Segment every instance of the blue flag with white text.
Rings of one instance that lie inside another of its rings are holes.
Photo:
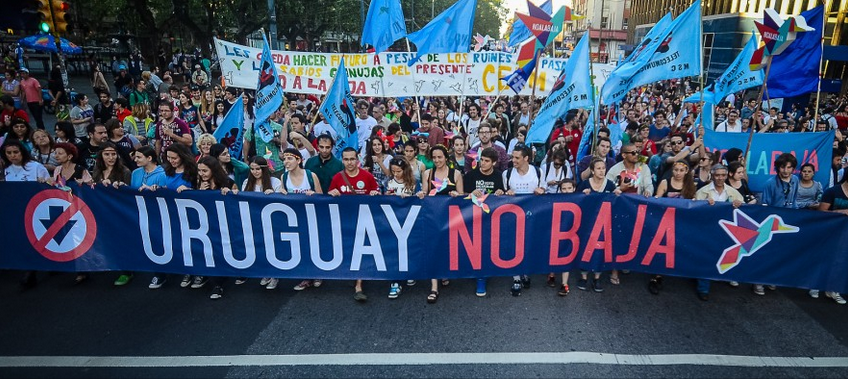
[[[320,109],[325,118],[326,122],[333,127],[338,137],[334,150],[334,154],[340,158],[342,150],[349,146],[359,150],[357,126],[356,128],[355,102],[351,94],[346,69],[344,65],[344,59],[342,59],[339,66],[333,83]]]
[[[522,67],[520,67],[508,76],[501,78],[516,94],[520,94],[521,90],[525,87],[536,65],[538,54],[535,57]]]
[[[542,143],[546,142],[557,119],[565,115],[568,110],[579,108],[591,108],[594,103],[594,92],[590,75],[589,33],[584,33],[564,67],[530,128],[526,137],[526,143]]]
[[[793,97],[817,91],[819,78],[819,65],[822,54],[822,47],[821,43],[823,20],[823,7],[820,5],[800,14],[805,17],[807,25],[816,29],[808,32],[797,33],[795,41],[790,45],[779,55],[773,56],[767,86],[770,98]]]
[[[407,39],[416,45],[417,51],[415,58],[409,61],[409,66],[415,64],[423,55],[433,53],[467,53],[470,49],[472,30],[476,9],[477,0],[460,0],[437,16],[420,30],[408,35]]]
[[[754,52],[758,47],[757,39],[752,37],[748,42],[740,53],[728,67],[720,77],[716,79],[704,95],[704,101],[716,104],[722,101],[728,94],[737,92],[745,89],[762,85],[764,78],[764,70],[751,70],[749,63]],[[694,94],[685,100],[685,102],[700,102],[700,92]]]
[[[403,12],[401,8],[401,4],[399,0],[373,0],[370,5],[368,11],[361,40],[362,45],[368,44],[373,46],[377,54],[384,51],[396,41],[406,36],[407,34]]]
[[[509,35],[508,46],[510,47],[517,46],[534,35],[532,33],[520,18],[515,17],[511,34]],[[544,10],[548,14],[552,14],[552,0],[547,0],[538,7]]]
[[[271,52],[266,38],[262,53],[260,63],[260,67],[255,99],[255,110],[254,131],[263,141],[268,142],[273,138],[273,133],[271,132],[267,122],[271,115],[281,107],[283,103],[283,92],[277,72],[276,68],[272,59]]]
[[[237,101],[232,105],[222,121],[213,134],[217,141],[227,147],[233,159],[241,160],[242,155],[244,132],[244,105],[240,95]]]
[[[633,61],[644,53],[648,44],[657,39],[660,34],[668,28],[672,21],[672,17],[671,13],[666,13],[666,15],[657,22],[648,32],[642,40],[639,45],[635,47],[632,53],[623,61],[617,65],[621,66],[626,63]]]
[[[692,5],[670,24],[666,30],[658,34],[659,38],[652,40],[645,46],[644,51],[632,61],[619,66],[610,74],[601,91],[601,99],[604,104],[611,104],[624,98],[630,89],[643,85],[663,80],[699,75],[702,71],[702,44],[701,40],[702,28],[700,17],[701,7],[701,0],[696,0]]]

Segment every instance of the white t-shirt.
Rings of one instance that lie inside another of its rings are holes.
[[[389,180],[386,186],[386,194],[393,194],[399,196],[403,195],[410,196],[415,195],[415,185],[412,190],[407,190],[405,184],[399,182],[393,178]]]
[[[329,134],[335,141],[337,138],[337,134],[334,128],[329,124],[324,121],[320,121],[322,122],[316,123],[313,127],[312,132],[316,137],[323,134]]]
[[[372,129],[378,124],[376,120],[373,117],[369,116],[365,119],[363,119],[357,116],[355,122],[357,129],[360,147],[364,147],[368,139],[370,138]]]
[[[504,171],[502,175],[505,186],[508,190],[513,190],[515,194],[533,194],[535,189],[541,187],[540,182],[539,174],[536,167],[532,165],[528,167],[528,171],[522,176],[515,167]],[[508,180],[508,171],[512,171],[512,172]]]
[[[282,186],[282,183],[280,179],[275,177],[271,177],[271,186],[274,192],[279,192]],[[258,192],[263,192],[261,182],[257,181],[254,187],[251,191]],[[248,179],[245,179],[242,186],[242,191],[248,191],[247,188]]]
[[[736,123],[732,124],[731,124],[727,121],[725,121],[719,124],[715,129],[715,131],[720,132],[742,132],[742,127],[741,122],[737,119]]]
[[[473,146],[479,142],[478,131],[477,131],[481,122],[482,118],[475,120],[469,118],[467,121],[467,125],[465,125],[465,130],[467,134],[469,139],[468,144]]]
[[[304,193],[307,191],[314,190],[310,187],[309,180],[305,175],[307,173],[304,169],[304,177],[299,185],[294,185],[292,180],[292,176],[290,174],[286,179],[285,188],[288,193]],[[308,173],[311,175],[311,172]]]
[[[48,179],[50,176],[46,168],[41,164],[34,161],[30,161],[25,166],[11,165],[5,169],[5,180],[9,182],[15,182],[36,181],[39,179]]]

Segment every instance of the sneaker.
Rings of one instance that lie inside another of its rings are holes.
[[[829,291],[824,294],[828,297],[832,299],[837,303],[841,305],[847,304],[846,303],[846,299],[842,298],[840,294],[836,292],[829,292]]]
[[[354,299],[355,301],[360,302],[364,302],[368,299],[364,292],[360,291],[356,292],[355,291]]]
[[[486,295],[486,279],[480,278],[477,281],[476,296],[481,297],[487,296]]]
[[[768,285],[767,287],[766,285],[766,288],[772,291],[775,291],[776,290],[776,286],[772,285]]]
[[[764,287],[761,285],[756,285],[756,283],[753,287],[753,293],[756,295],[761,296],[765,295]]]
[[[529,289],[531,285],[531,281],[529,276],[527,275],[523,275],[521,278],[521,283],[523,288],[525,289]]]
[[[402,290],[402,288],[399,284],[395,282],[396,283],[392,283],[388,296],[389,299],[396,299],[400,294]]]
[[[151,281],[148,287],[150,289],[159,289],[166,281],[166,277],[154,276]]]
[[[128,284],[133,277],[133,275],[121,275],[115,280],[114,285],[117,286],[122,286]]]
[[[271,280],[271,278],[262,278],[259,283],[261,287],[262,286],[266,286]]]
[[[277,287],[278,283],[279,280],[275,278],[271,278],[270,280],[265,287],[268,290],[273,290]]]
[[[815,289],[811,289],[808,293],[810,297],[814,299],[818,299],[820,294],[820,291]]]
[[[247,279],[248,278],[240,277],[236,279],[234,283],[237,285],[241,285],[245,283],[246,283]]]
[[[556,287],[556,276],[553,274],[549,274],[546,281],[546,285],[549,287],[554,288]]]
[[[593,291],[599,293],[603,292],[604,290],[602,283],[602,279],[601,281],[599,277],[598,279],[593,280]]]
[[[311,280],[304,280],[301,282],[293,288],[296,291],[301,291],[307,288],[312,287],[313,284]]]
[[[223,294],[223,288],[220,286],[215,286],[210,297],[210,299],[215,300],[222,298]]]
[[[735,281],[730,281],[729,284],[731,287],[737,287],[739,286],[739,282]]]
[[[203,276],[195,276],[191,286],[192,289],[198,289],[203,287],[207,282],[207,277]]]
[[[317,288],[321,286],[323,282],[319,279],[317,279],[313,281],[313,287]]]
[[[584,291],[587,290],[588,279],[582,278],[577,281],[577,288]]]
[[[512,296],[520,296],[522,287],[521,282],[520,280],[515,280],[511,288],[511,292]]]
[[[569,287],[567,284],[563,284],[557,294],[559,295],[557,296],[567,296],[569,293]]]
[[[408,285],[406,286],[413,286],[417,283],[416,282],[415,280],[407,280],[406,284]]]
[[[184,275],[184,276],[181,281],[180,285],[183,289],[184,288],[188,287],[191,283],[191,275]]]

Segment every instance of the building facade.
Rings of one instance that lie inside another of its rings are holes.
[[[593,61],[604,63],[618,62],[625,54],[625,49],[630,14],[630,4],[632,0],[573,0],[574,12],[580,15],[586,15],[586,18],[575,21],[573,27],[575,40],[579,40],[585,32],[589,32],[590,38],[590,53]]]

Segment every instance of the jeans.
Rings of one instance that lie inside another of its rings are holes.
[[[43,116],[42,105],[37,102],[28,102],[27,104],[28,108],[34,119],[38,128],[44,130],[45,128],[43,120]]]
[[[696,288],[697,293],[702,294],[708,294],[710,289],[710,285],[711,281],[709,280],[701,279],[697,279],[697,290]]]

